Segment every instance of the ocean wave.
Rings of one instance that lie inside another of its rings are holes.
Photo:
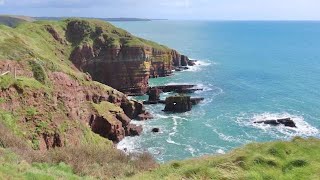
[[[241,125],[249,126],[257,128],[262,130],[273,135],[277,135],[277,132],[282,134],[283,135],[287,138],[293,137],[296,136],[319,136],[320,134],[319,130],[308,123],[305,120],[303,116],[291,114],[286,112],[281,113],[277,113],[263,112],[265,113],[255,114],[250,115],[244,114],[237,118],[237,122]],[[253,123],[256,121],[260,121],[276,119],[288,118],[288,117],[292,119],[296,124],[297,128],[285,127],[284,125],[274,126],[265,124]],[[277,136],[280,137],[284,137],[282,136]]]
[[[196,61],[194,66],[188,66],[189,69],[188,69],[184,71],[196,72],[201,70],[203,66],[204,67],[209,66],[213,64],[214,65],[218,64],[217,63],[210,61],[210,62],[208,61],[198,60]],[[189,59],[192,60],[194,59]]]

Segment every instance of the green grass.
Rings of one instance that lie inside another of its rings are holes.
[[[35,20],[30,17],[22,16],[18,16],[4,15],[0,15],[0,24],[1,24],[11,27],[15,27],[22,23],[29,21],[32,21]]]
[[[15,134],[21,136],[23,135],[21,134],[23,134],[21,129],[18,125],[18,122],[17,117],[15,117],[12,113],[1,110],[0,111],[0,123],[2,123]]]
[[[320,175],[320,139],[306,139],[296,138],[291,142],[280,142],[258,143],[249,144],[242,148],[237,149],[224,155],[216,156],[209,156],[201,158],[183,161],[177,161],[162,165],[161,167],[150,172],[145,172],[133,177],[133,179],[213,179],[250,179],[254,180],[273,179],[296,180],[305,179],[319,179]]]
[[[0,148],[0,179],[20,179],[33,180],[68,179],[90,179],[85,177],[81,177],[77,175],[75,175],[71,167],[62,162],[58,164],[53,165],[45,163],[35,163],[31,164],[22,159],[17,155],[9,150]]]
[[[117,122],[115,118],[113,116],[114,113],[119,113],[124,111],[118,106],[116,106],[116,105],[106,101],[102,101],[104,102],[98,103],[100,104],[92,103],[91,102],[93,109],[95,109],[98,114],[108,120],[109,123],[116,124]]]

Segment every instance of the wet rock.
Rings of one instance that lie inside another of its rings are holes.
[[[191,111],[192,107],[191,97],[189,96],[174,96],[166,98],[166,102],[165,103],[166,105],[164,111],[167,112],[175,112],[179,113],[184,112]]]
[[[189,60],[188,62],[188,66],[195,66],[197,61],[198,60]]]
[[[200,103],[200,102],[204,100],[204,98],[191,98],[192,105],[196,105]]]
[[[257,121],[253,123],[258,123],[262,124],[262,123],[271,125],[276,126],[281,125],[281,124],[287,127],[291,127],[296,128],[296,125],[294,121],[292,120],[290,119],[292,118],[285,118],[283,119],[271,120]]]
[[[157,133],[161,131],[160,130],[159,128],[153,128],[152,131],[153,133]]]
[[[141,134],[143,130],[142,126],[135,125],[133,124],[129,124],[126,128],[126,136],[137,136],[141,135]]]

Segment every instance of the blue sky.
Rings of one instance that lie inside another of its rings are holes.
[[[129,17],[152,18],[185,19],[202,19],[225,20],[320,20],[320,0],[0,0],[0,14],[12,14],[34,16],[70,16],[93,17]]]

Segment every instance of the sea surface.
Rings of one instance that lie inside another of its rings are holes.
[[[160,85],[180,83],[195,84],[205,90],[197,92],[191,96],[206,98],[204,102],[194,107],[192,111],[180,114],[163,113],[164,105],[151,105],[146,108],[155,115],[155,119],[143,122],[134,122],[144,126],[144,134],[138,137],[129,137],[119,143],[118,148],[133,152],[149,151],[160,162],[185,159],[210,154],[222,154],[245,144],[253,142],[263,142],[277,140],[289,140],[296,136],[320,138],[320,22],[258,22],[232,21],[228,22],[220,21],[153,21],[149,22],[112,22],[117,26],[127,30],[135,35],[161,43],[177,50],[191,58],[199,60],[198,65],[185,72],[176,72],[174,76],[149,80],[151,85]],[[253,121],[280,118],[289,117],[296,121],[298,128],[272,127],[268,125],[254,124]],[[155,127],[160,128],[161,132],[157,134],[151,133],[151,129]],[[148,98],[144,97],[134,97],[141,100]],[[163,94],[163,98],[171,94]]]

